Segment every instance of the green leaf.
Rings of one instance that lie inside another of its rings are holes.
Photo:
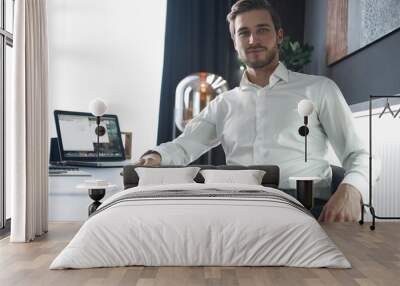
[[[311,62],[311,58],[313,47],[307,44],[302,45],[297,41],[290,41],[290,37],[286,36],[283,40],[280,47],[280,58],[283,63],[290,69],[294,71],[300,71],[307,64]]]

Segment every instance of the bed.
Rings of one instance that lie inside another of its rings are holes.
[[[202,178],[198,175],[195,179],[196,183],[143,186],[137,186],[138,178],[134,168],[130,166],[124,169],[124,182],[126,189],[107,199],[99,208],[84,224],[72,240],[50,265],[50,269],[109,267],[136,265],[153,266],[277,266],[351,268],[350,264],[343,254],[330,239],[312,215],[293,197],[277,189],[279,178],[279,169],[275,166],[250,166],[245,168],[258,168],[266,171],[261,185],[201,183]],[[236,169],[244,168],[231,166],[222,168]],[[205,168],[216,168],[211,166],[201,166]]]

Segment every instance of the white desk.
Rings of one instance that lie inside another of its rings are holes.
[[[88,215],[88,206],[94,201],[88,197],[88,190],[81,190],[76,188],[77,185],[82,183],[86,180],[99,179],[105,180],[112,184],[116,185],[118,187],[111,189],[107,189],[105,197],[102,201],[106,198],[114,194],[119,191],[123,190],[123,177],[119,174],[123,171],[121,167],[115,168],[93,168],[79,167],[80,171],[90,174],[87,176],[76,176],[68,175],[64,176],[60,175],[54,176],[49,176],[49,196],[48,205],[49,221],[83,221],[87,219]]]

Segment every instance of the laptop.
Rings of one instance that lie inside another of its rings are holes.
[[[104,135],[99,137],[99,144],[97,144],[97,137],[95,130],[97,126],[96,121],[96,117],[90,113],[69,111],[55,110],[54,113],[60,156],[60,162],[62,165],[75,166],[98,167],[122,167],[131,162],[125,159],[125,153],[122,141],[120,129],[117,115],[108,114],[102,115],[100,125],[104,126],[106,131]],[[99,149],[99,160],[96,156]]]

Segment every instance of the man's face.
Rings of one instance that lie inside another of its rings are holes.
[[[283,38],[283,32],[281,29],[276,32],[270,13],[265,10],[253,10],[237,15],[234,22],[235,26],[234,45],[240,60],[250,68],[258,69],[269,65],[272,63],[278,62],[279,58],[279,51],[278,44],[280,44]]]

